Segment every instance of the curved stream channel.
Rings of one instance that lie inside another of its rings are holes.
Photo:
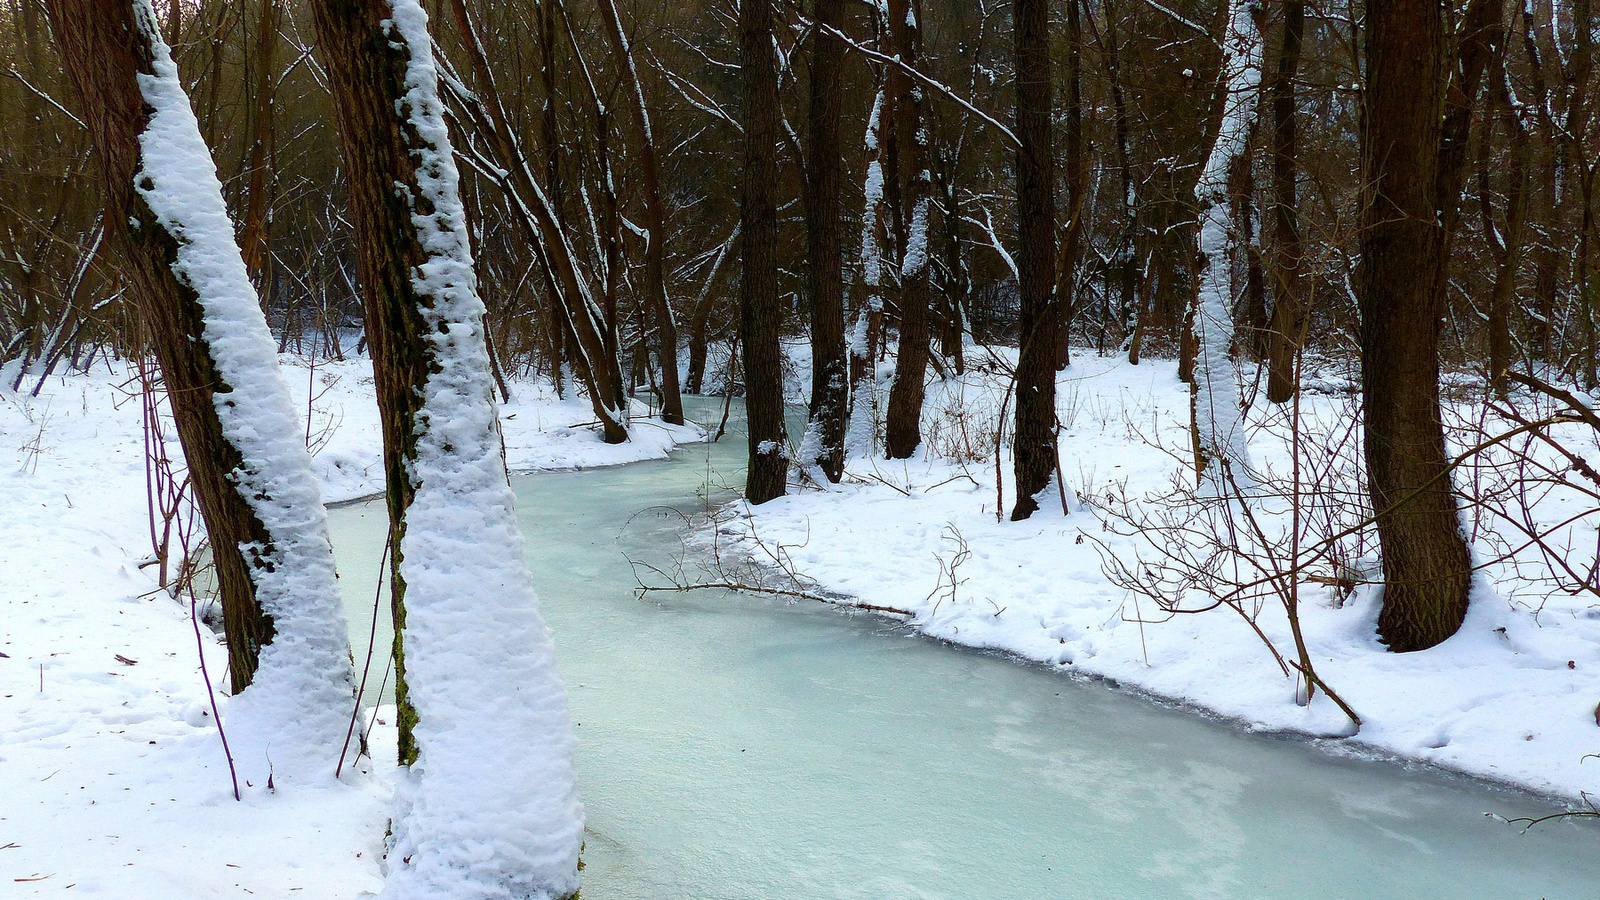
[[[717,445],[688,445],[668,460],[586,471],[533,474],[514,479],[532,571],[555,639],[579,737],[578,768],[588,819],[583,900],[708,900],[1161,898],[1575,898],[1600,896],[1600,829],[1576,821],[1545,824],[1528,833],[1484,816],[1542,815],[1551,809],[1527,797],[1424,769],[1332,755],[1304,741],[1254,735],[1093,682],[1075,680],[1002,657],[941,646],[881,618],[718,592],[637,597],[626,556],[663,561],[681,550],[682,520],[650,507],[704,511],[706,482],[741,484],[745,439],[733,431]],[[333,510],[331,521],[357,654],[366,648],[385,511],[376,503]],[[702,400],[691,410],[714,421],[721,408]],[[384,673],[380,651],[372,683]],[[733,496],[713,489],[713,503]]]

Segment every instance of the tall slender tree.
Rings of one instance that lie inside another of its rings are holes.
[[[1016,157],[1018,226],[1018,276],[1021,298],[1019,352],[1016,382],[1016,414],[1014,460],[1017,495],[1011,519],[1024,520],[1039,508],[1036,495],[1045,489],[1056,466],[1055,374],[1060,317],[1055,302],[1055,162],[1051,126],[1053,99],[1047,0],[1015,0],[1016,125],[1020,144]]]
[[[744,161],[740,213],[742,238],[741,335],[744,358],[749,451],[746,498],[757,505],[785,494],[789,459],[782,394],[780,331],[782,315],[777,287],[777,190],[778,89],[773,40],[773,15],[771,0],[742,0],[739,6],[740,67],[743,92],[741,113],[744,135]]]
[[[646,298],[652,320],[656,355],[661,369],[662,417],[668,423],[682,425],[684,421],[678,366],[678,332],[667,290],[665,269],[666,211],[662,194],[659,159],[647,104],[637,71],[633,49],[625,33],[613,0],[600,0],[599,7],[614,60],[640,140],[638,154],[645,211],[646,245],[644,275]]]
[[[1270,270],[1273,277],[1273,303],[1267,337],[1268,399],[1276,404],[1290,401],[1298,389],[1295,377],[1295,359],[1303,339],[1308,312],[1301,267],[1304,251],[1299,222],[1297,181],[1299,168],[1296,88],[1304,31],[1304,0],[1285,0],[1276,67],[1269,88],[1272,116],[1271,195],[1270,208],[1273,232]]]
[[[1358,279],[1367,469],[1382,555],[1384,586],[1378,633],[1394,652],[1420,650],[1439,644],[1458,629],[1467,611],[1470,563],[1449,479],[1439,401],[1439,336],[1445,297],[1446,215],[1440,205],[1447,164],[1444,125],[1449,68],[1443,10],[1435,0],[1368,0],[1367,13],[1366,78],[1361,137],[1363,185]]]
[[[838,482],[843,474],[845,434],[848,426],[850,380],[845,346],[843,260],[840,236],[842,169],[840,134],[844,83],[842,71],[845,47],[836,30],[842,26],[844,0],[815,0],[811,44],[810,103],[808,114],[805,210],[809,250],[808,263],[813,361],[812,388],[808,427],[800,448],[802,465],[818,467],[830,482]]]
[[[890,389],[886,419],[886,453],[891,458],[909,458],[921,443],[920,426],[929,353],[930,234],[932,209],[932,184],[927,158],[927,139],[923,111],[923,89],[899,66],[889,67],[887,88],[892,98],[903,237],[901,249],[899,308],[900,332],[894,379]],[[889,35],[893,51],[904,65],[914,68],[918,65],[922,33],[916,10],[908,0],[888,0]]]

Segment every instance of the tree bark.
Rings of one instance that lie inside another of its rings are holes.
[[[1304,32],[1304,0],[1289,0],[1285,4],[1277,67],[1270,89],[1273,120],[1272,185],[1273,248],[1270,260],[1273,279],[1273,305],[1267,338],[1268,400],[1280,404],[1291,400],[1298,388],[1295,378],[1295,358],[1304,335],[1308,311],[1301,272],[1304,251],[1300,231],[1297,206],[1298,138],[1295,91]]]
[[[406,517],[416,491],[407,469],[417,452],[418,420],[428,376],[428,336],[411,273],[428,259],[418,240],[406,194],[417,195],[415,165],[410,156],[411,141],[395,104],[403,94],[408,55],[379,23],[390,14],[385,0],[319,0],[314,6],[319,46],[328,69],[348,180],[349,198],[362,274],[361,291],[383,437],[387,504],[390,518],[391,608],[394,624],[394,658],[400,763],[408,765],[416,761],[418,749],[413,734],[418,719],[407,695],[405,646],[406,582],[401,575]]]
[[[843,93],[844,42],[828,29],[842,26],[844,0],[815,0],[811,48],[810,104],[808,114],[805,216],[809,248],[808,265],[813,363],[808,439],[801,447],[814,458],[801,460],[802,465],[817,465],[831,482],[837,483],[843,474],[845,437],[849,413],[849,374],[845,348],[843,261],[840,238],[842,179],[842,160],[840,134]]]
[[[260,650],[275,639],[275,621],[259,606],[254,569],[241,548],[271,546],[274,540],[229,475],[243,465],[242,452],[225,437],[215,398],[235,390],[220,378],[204,332],[204,311],[196,291],[174,273],[180,242],[163,226],[134,187],[143,165],[139,140],[152,112],[140,92],[138,78],[154,74],[152,48],[137,25],[131,0],[49,0],[50,23],[79,98],[103,179],[114,242],[125,262],[122,273],[127,279],[161,370],[198,505],[210,539],[223,615],[233,693],[250,686],[259,665]]]
[[[1067,19],[1068,28],[1066,126],[1065,143],[1068,222],[1061,242],[1054,291],[1058,315],[1056,366],[1059,371],[1070,364],[1071,325],[1078,311],[1077,284],[1077,269],[1085,231],[1083,219],[1090,182],[1089,158],[1085,148],[1082,61],[1083,51],[1082,0],[1068,0]]]
[[[777,216],[775,193],[777,188],[778,92],[773,43],[773,16],[771,0],[742,0],[739,6],[741,79],[743,87],[744,162],[741,209],[742,253],[741,306],[741,341],[744,351],[749,453],[746,498],[757,505],[785,494],[789,459],[784,414],[779,340],[782,314],[777,285]]]
[[[1490,388],[1497,397],[1505,400],[1508,390],[1507,374],[1512,364],[1512,339],[1511,318],[1516,281],[1526,250],[1525,233],[1529,169],[1531,156],[1531,137],[1512,99],[1512,89],[1505,63],[1505,43],[1496,47],[1489,86],[1494,102],[1494,118],[1502,123],[1510,142],[1510,152],[1505,216],[1499,244],[1500,256],[1489,305],[1488,339],[1489,351],[1488,367]],[[1483,187],[1487,190],[1489,179],[1485,176]],[[1486,161],[1482,169],[1487,176]]]
[[[264,286],[270,270],[267,257],[269,221],[268,206],[269,153],[274,139],[274,111],[276,75],[274,61],[282,12],[277,0],[262,0],[261,15],[257,28],[253,70],[255,79],[256,101],[250,128],[251,140],[247,166],[249,184],[241,247],[246,265],[258,288]]]
[[[1024,520],[1039,508],[1036,496],[1047,487],[1056,466],[1055,417],[1055,378],[1059,314],[1054,300],[1056,240],[1055,231],[1054,153],[1051,135],[1052,97],[1048,0],[1014,0],[1017,135],[1021,144],[1016,155],[1019,248],[1017,254],[1021,307],[1013,455],[1017,496],[1011,519]]]
[[[910,458],[920,443],[920,426],[929,353],[929,244],[932,212],[931,181],[922,126],[922,92],[899,67],[890,67],[888,74],[889,93],[894,97],[893,108],[905,239],[902,244],[899,299],[900,329],[894,379],[890,390],[886,420],[886,452],[889,459]],[[908,0],[888,0],[889,29],[894,52],[908,67],[917,67],[920,50],[920,24]]]
[[[1367,12],[1367,80],[1361,132],[1363,180],[1358,288],[1365,411],[1365,446],[1371,498],[1381,547],[1384,587],[1378,631],[1393,652],[1422,650],[1444,641],[1458,630],[1467,612],[1470,562],[1449,480],[1439,401],[1439,337],[1443,312],[1447,238],[1441,187],[1449,183],[1445,130],[1447,57],[1442,11],[1434,0],[1368,0]]]

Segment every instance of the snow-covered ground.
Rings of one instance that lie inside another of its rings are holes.
[[[378,890],[382,882],[378,861],[391,806],[393,731],[380,726],[374,730],[374,757],[327,786],[241,783],[243,801],[236,803],[199,665],[199,647],[227,724],[226,657],[218,637],[193,625],[188,607],[159,590],[150,558],[141,405],[131,370],[97,363],[93,374],[49,378],[38,398],[0,393],[0,896],[95,894],[119,898],[254,896],[337,898]],[[308,429],[325,497],[336,502],[382,490],[381,446],[369,364],[359,360],[314,365],[285,358],[285,371]],[[557,401],[546,389],[515,383],[516,398],[501,409],[508,464],[513,471],[606,465],[659,457],[699,432],[639,418],[630,444],[607,446],[587,424],[593,413],[582,400]]]
[[[1352,731],[1347,717],[1320,693],[1307,708],[1296,704],[1296,689],[1244,616],[1229,608],[1175,616],[1113,583],[1102,568],[1107,558],[1158,560],[1167,535],[1129,536],[1127,522],[1108,521],[1107,509],[1156,509],[1140,501],[1193,481],[1189,452],[1189,391],[1166,360],[1136,366],[1081,352],[1059,380],[1062,467],[1070,511],[1065,516],[1055,485],[1041,498],[1042,511],[1026,522],[998,521],[993,430],[1006,377],[993,371],[933,384],[925,410],[923,452],[910,461],[852,460],[845,484],[829,491],[807,489],[739,515],[722,533],[748,528],[814,588],[916,613],[912,623],[934,638],[1016,654],[1075,674],[1109,679],[1235,720],[1245,728],[1335,736]],[[1520,568],[1502,564],[1484,570],[1465,626],[1457,636],[1431,651],[1388,654],[1375,635],[1378,601],[1375,585],[1362,583],[1348,596],[1319,582],[1302,583],[1301,615],[1313,668],[1364,720],[1352,742],[1366,750],[1430,763],[1577,801],[1582,793],[1600,794],[1600,763],[1585,756],[1600,751],[1600,620],[1587,597],[1552,593],[1524,579],[1537,568],[1534,554],[1524,552]],[[1302,414],[1307,426],[1345,434],[1353,418],[1347,381],[1313,378],[1324,393],[1306,395]],[[1243,604],[1262,631],[1291,662],[1294,649],[1281,603],[1266,597]],[[1555,540],[1571,541],[1570,562],[1581,572],[1594,561],[1596,515],[1593,508]],[[1252,432],[1250,457],[1283,476],[1290,471],[1281,427]],[[1377,577],[1372,547],[1355,547],[1344,571],[1322,563],[1310,570],[1324,579]],[[1539,513],[1546,522],[1585,510],[1581,497],[1552,495]],[[1266,531],[1284,526],[1283,503],[1256,505]],[[1005,513],[1014,502],[1010,457],[1002,453]],[[1175,524],[1206,529],[1195,508],[1177,514]],[[1480,538],[1495,532],[1493,520],[1468,521]],[[1183,606],[1200,607],[1207,599],[1191,593]],[[1490,542],[1480,539],[1474,551],[1486,559]],[[1351,500],[1341,520],[1360,519]],[[1464,466],[1457,479],[1486,477]],[[1344,455],[1360,459],[1353,443]]]

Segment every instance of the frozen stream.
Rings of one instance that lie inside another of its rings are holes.
[[[625,554],[662,560],[680,548],[681,519],[638,511],[661,505],[703,511],[706,479],[742,483],[743,435],[731,433],[718,446],[687,446],[670,460],[608,469],[530,475],[515,480],[533,571],[557,643],[580,740],[578,765],[588,821],[584,900],[779,900],[941,898],[965,900],[1088,898],[1571,898],[1600,896],[1600,830],[1583,823],[1551,823],[1526,834],[1484,815],[1540,815],[1550,809],[1526,797],[1428,771],[1330,754],[1306,742],[1256,736],[1095,683],[1080,682],[1003,658],[941,646],[879,619],[718,592],[637,599]],[[365,648],[383,532],[382,505],[336,509],[331,517],[358,653]]]

